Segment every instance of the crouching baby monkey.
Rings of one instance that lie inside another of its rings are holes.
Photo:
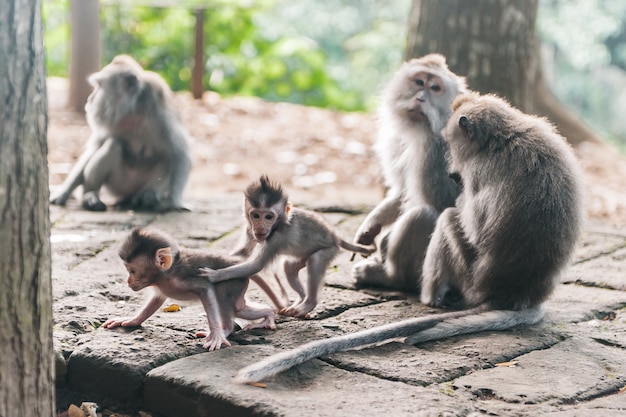
[[[369,214],[356,232],[355,241],[362,244],[371,244],[385,226],[389,226],[380,245],[380,258],[373,257],[355,264],[353,268],[353,275],[358,286],[383,286],[406,291],[417,291],[415,276],[420,274],[425,251],[437,217],[445,208],[453,206],[461,188],[459,184],[449,178],[446,159],[447,146],[440,133],[452,112],[451,104],[455,97],[466,90],[465,80],[448,70],[444,56],[432,54],[403,63],[383,92],[378,117],[379,128],[375,147],[388,191],[385,197]]]
[[[274,312],[270,307],[248,305],[244,297],[248,284],[248,278],[244,275],[232,280],[217,284],[212,284],[198,273],[198,267],[207,265],[213,268],[223,268],[234,264],[238,261],[236,257],[212,254],[180,248],[172,238],[160,232],[135,228],[120,249],[119,254],[129,272],[128,285],[135,292],[151,286],[154,292],[142,308],[132,317],[111,318],[103,324],[104,328],[139,326],[156,311],[168,297],[179,300],[200,300],[206,312],[209,326],[209,333],[198,332],[199,337],[206,336],[203,347],[211,351],[230,344],[227,338],[233,329],[235,317],[250,320],[264,319],[262,321],[249,323],[244,329],[261,328],[275,329]]]
[[[136,209],[163,211],[183,208],[182,195],[192,165],[188,149],[188,134],[179,117],[171,91],[163,79],[155,72],[145,71],[131,56],[121,55],[115,57],[111,63],[89,77],[89,81],[94,88],[85,106],[88,123],[92,131],[85,150],[58,191],[52,195],[50,203],[64,205],[75,189],[82,184],[82,208],[94,211],[103,211],[107,208],[100,198],[100,188],[105,187],[121,206]]]
[[[569,260],[581,231],[583,216],[583,198],[581,174],[572,150],[561,136],[545,120],[524,114],[499,98],[472,93],[459,97],[453,104],[454,111],[444,131],[444,136],[450,148],[450,167],[463,181],[463,190],[454,207],[446,208],[438,218],[425,256],[422,277],[415,277],[424,304],[439,307],[452,303],[464,310],[416,318],[337,337],[309,343],[299,348],[276,355],[241,370],[237,379],[242,382],[258,381],[314,357],[407,335],[407,342],[412,344],[456,335],[488,330],[499,330],[522,324],[533,324],[543,319],[543,302],[549,297],[558,281],[560,272]]]
[[[344,241],[322,217],[312,211],[291,207],[287,196],[280,185],[271,183],[267,176],[261,176],[259,181],[248,186],[244,198],[244,210],[247,226],[241,247],[234,253],[250,256],[245,262],[226,268],[217,270],[209,265],[201,271],[214,283],[222,282],[236,277],[256,274],[281,255],[285,255],[284,269],[288,282],[298,295],[299,300],[279,312],[285,316],[304,317],[317,305],[319,293],[327,267],[339,252],[339,248],[368,255],[375,251],[375,246],[368,247]],[[299,279],[298,272],[306,266],[307,270],[307,285],[305,289]],[[253,252],[258,243],[259,247]]]

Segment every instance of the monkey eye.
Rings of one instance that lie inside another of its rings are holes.
[[[259,219],[261,217],[259,213],[253,213],[252,216],[255,219]]]
[[[273,214],[267,214],[265,217],[266,220],[272,220],[274,218]]]
[[[418,86],[423,87],[425,84],[424,80],[422,79],[416,79],[415,82]]]
[[[435,84],[431,86],[431,90],[437,92],[443,91],[442,90],[442,89],[440,85]]]

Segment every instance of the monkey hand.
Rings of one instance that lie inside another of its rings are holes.
[[[211,268],[205,267],[201,267],[203,268],[199,268],[199,275],[208,278],[209,282],[213,283],[218,282],[219,282],[219,271]]]
[[[355,242],[364,245],[372,245],[376,237],[380,232],[382,228],[380,224],[376,224],[371,226],[359,228],[355,237]]]
[[[117,327],[136,327],[141,325],[143,321],[136,317],[119,317],[116,318],[109,319],[101,325],[103,326],[101,327],[111,329]]]

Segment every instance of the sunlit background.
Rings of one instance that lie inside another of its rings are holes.
[[[189,90],[193,60],[194,6],[205,6],[205,67],[204,88],[225,95],[251,95],[274,101],[284,101],[347,111],[369,111],[376,107],[378,90],[402,60],[411,0],[286,0],[146,1],[102,1],[100,11],[103,64],[119,53],[130,53],[144,66],[160,73],[175,90]],[[626,106],[626,2],[618,0],[539,0],[538,29],[543,46],[544,70],[553,90],[560,100],[583,117],[596,130],[626,153],[626,119],[622,114]],[[69,0],[44,0],[45,41],[49,76],[67,77],[69,66]]]

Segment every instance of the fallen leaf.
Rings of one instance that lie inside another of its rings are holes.
[[[176,304],[172,304],[168,306],[163,308],[162,311],[165,312],[176,312],[181,311],[181,309],[180,305]]]
[[[515,367],[518,363],[520,361],[511,361],[507,362],[498,363],[494,366],[501,367]]]
[[[265,388],[268,386],[264,383],[260,382],[249,382],[248,385],[255,387],[261,388]]]

